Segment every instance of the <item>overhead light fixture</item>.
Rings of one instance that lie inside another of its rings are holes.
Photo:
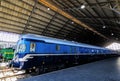
[[[70,22],[73,24],[74,24],[74,22]]]
[[[118,38],[115,39],[118,40]]]
[[[28,26],[31,28],[33,26]]]
[[[47,8],[47,10],[50,10],[50,8]]]
[[[105,27],[107,26],[103,26],[103,29],[107,28]]]
[[[84,9],[85,7],[84,3],[82,6],[81,4],[81,9]]]
[[[114,34],[115,33],[111,33],[112,37]]]

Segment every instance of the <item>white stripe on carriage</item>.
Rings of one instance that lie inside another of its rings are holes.
[[[85,53],[84,54],[82,53],[80,54],[28,54],[22,58],[19,58],[19,61],[28,61],[28,59],[31,59],[35,57],[33,56],[55,56],[68,55],[75,55],[73,56],[78,55],[98,55],[105,54],[107,53],[103,53],[99,54],[101,53],[97,54]]]

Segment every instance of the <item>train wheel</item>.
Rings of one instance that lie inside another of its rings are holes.
[[[46,67],[43,66],[35,68],[35,74],[38,75],[46,72],[45,69],[45,68]]]
[[[46,72],[46,68],[43,64],[40,68],[40,71],[44,73]]]
[[[41,72],[39,67],[35,68],[35,74],[37,75],[41,74],[39,73]]]
[[[59,64],[57,67],[58,70],[61,69],[65,68],[65,64]]]
[[[30,72],[29,68],[28,70],[27,68],[25,71],[26,74],[29,74]]]

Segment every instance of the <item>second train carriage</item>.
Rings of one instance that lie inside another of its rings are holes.
[[[0,48],[0,52],[2,59],[6,60],[4,61],[12,60],[14,55],[14,49],[12,48],[2,48],[1,50]]]
[[[108,49],[95,46],[85,44],[81,43],[73,42],[59,39],[47,37],[38,35],[30,34],[25,34],[27,35],[23,35],[18,42],[17,47],[13,61],[11,63],[13,67],[16,67],[22,69],[28,69],[30,68],[42,66],[44,64],[55,64],[60,62],[60,61],[64,62],[67,61],[71,62],[75,60],[76,58],[79,59],[79,56],[96,55],[108,55],[115,54],[115,51],[110,50]]]

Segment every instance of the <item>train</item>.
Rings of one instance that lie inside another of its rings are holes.
[[[85,57],[90,56],[106,56],[115,55],[117,54],[116,51],[111,50],[106,48],[90,45],[76,42],[72,41],[70,41],[54,38],[44,36],[33,34],[24,34],[26,35],[22,35],[17,43],[17,47],[15,51],[13,60],[11,61],[10,66],[14,67],[15,68],[26,70],[34,68],[39,68],[46,65],[53,65],[61,63],[71,63],[77,60],[83,59],[82,55],[83,56]]]
[[[12,60],[14,55],[14,49],[12,48],[3,48],[1,49],[0,50],[0,59],[4,60],[5,61]]]

